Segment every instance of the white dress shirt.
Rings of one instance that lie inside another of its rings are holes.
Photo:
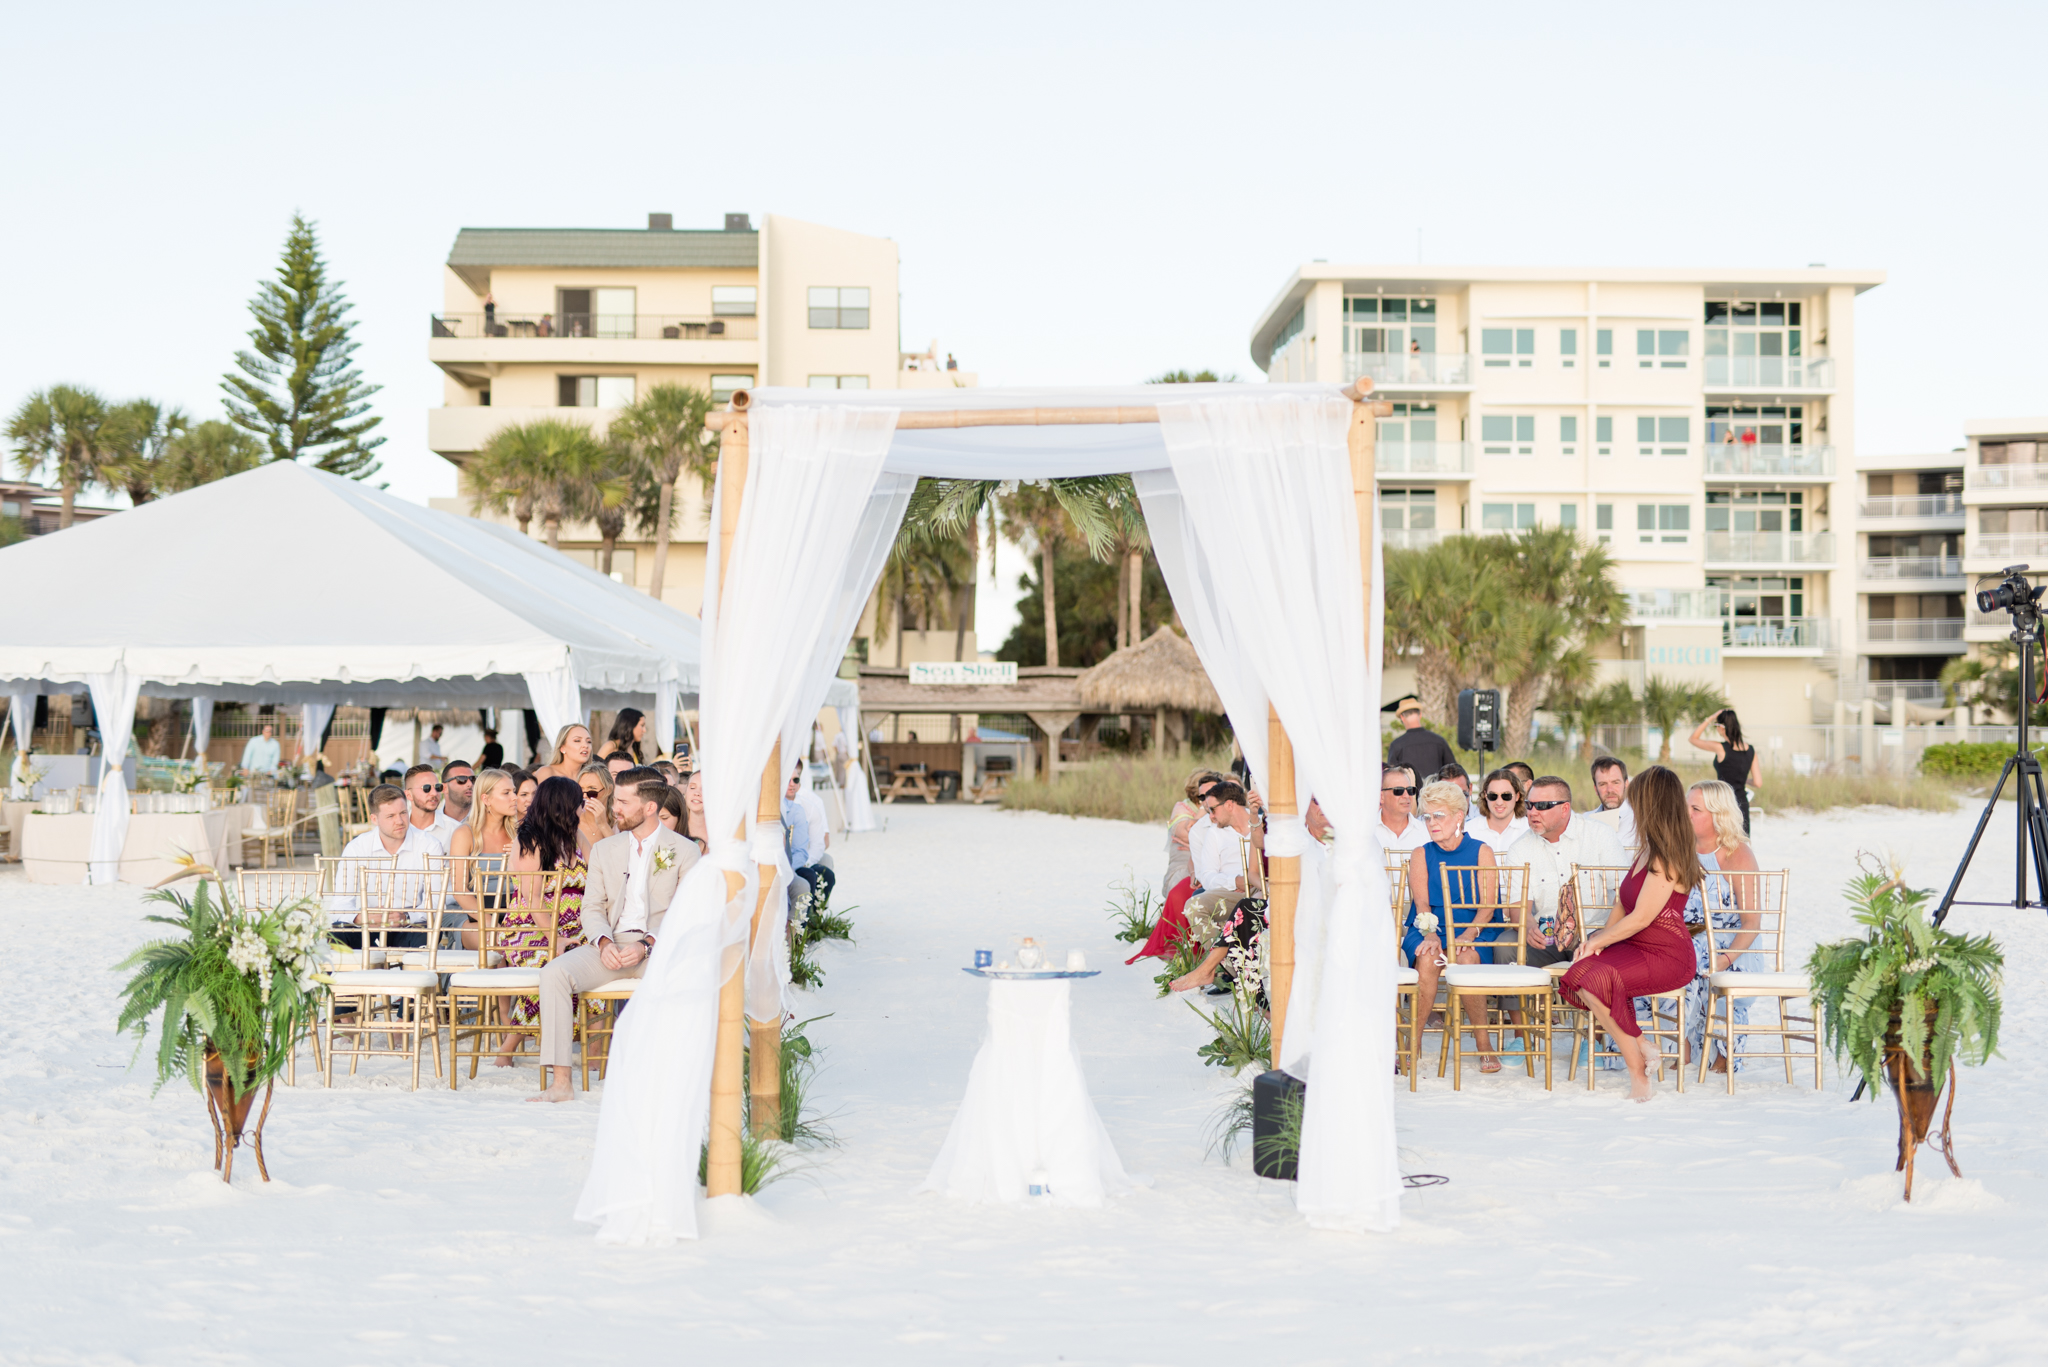
[[[404,871],[426,870],[429,856],[447,856],[447,847],[434,832],[407,825],[403,843],[395,857],[394,868]],[[353,925],[361,904],[359,890],[354,885],[357,866],[344,863],[336,873],[341,885],[323,899],[335,925]],[[380,832],[373,828],[351,839],[342,851],[343,859],[393,859],[393,853],[386,849]],[[415,906],[424,905],[427,880],[405,880],[415,885],[409,889],[402,885],[396,891],[401,902]],[[414,923],[425,923],[425,911],[415,911],[410,918]]]
[[[799,784],[797,796],[794,800],[803,811],[807,822],[807,858],[804,866],[815,865],[826,852],[829,835],[828,816],[822,800],[806,780]]]
[[[1555,918],[1560,887],[1574,866],[1622,866],[1628,861],[1618,836],[1594,814],[1574,814],[1555,843],[1530,830],[1510,846],[1502,862],[1512,865],[1528,864],[1530,897],[1538,919]]]
[[[648,920],[647,887],[650,861],[656,842],[656,831],[643,839],[635,837],[629,853],[624,896],[614,927],[617,932],[645,934]]]
[[[1525,817],[1515,817],[1503,831],[1495,832],[1484,817],[1476,815],[1468,819],[1464,829],[1466,833],[1478,839],[1492,849],[1498,859],[1505,855],[1511,846],[1531,829]]]
[[[1384,824],[1383,818],[1376,819],[1371,830],[1385,852],[1410,852],[1430,842],[1427,826],[1420,817],[1411,815],[1405,831],[1397,835]]]
[[[1615,809],[1599,809],[1588,813],[1580,814],[1606,826],[1617,834],[1621,844],[1625,847],[1633,847],[1639,844],[1632,808],[1625,802]]]
[[[1240,836],[1235,830],[1218,826],[1206,815],[1189,828],[1189,844],[1192,875],[1203,891],[1228,891],[1244,876],[1245,866]]]

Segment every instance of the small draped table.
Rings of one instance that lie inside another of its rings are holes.
[[[1104,1196],[1132,1186],[1093,1104],[1070,1032],[1071,979],[1096,975],[1089,971],[1026,977],[999,977],[1000,971],[967,970],[990,979],[987,1032],[971,1068],[967,1090],[942,1149],[922,1187],[975,1203],[1021,1202],[1036,1184],[1053,1204],[1098,1207]]]

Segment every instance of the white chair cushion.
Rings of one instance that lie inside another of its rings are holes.
[[[436,987],[438,983],[438,975],[424,970],[401,970],[340,970],[328,975],[336,988],[367,989],[396,992]]]
[[[1743,988],[1752,989],[1760,993],[1780,994],[1788,992],[1804,992],[1810,989],[1810,976],[1802,972],[1746,972],[1731,970],[1720,970],[1709,975],[1710,986],[1740,995]]]
[[[471,949],[444,949],[439,951],[435,966],[438,972],[446,973],[476,969],[477,950]],[[422,949],[404,951],[402,961],[406,968],[427,968],[427,951]],[[487,964],[493,968],[502,966],[504,957],[502,951],[487,951]]]
[[[622,978],[610,981],[589,990],[585,995],[608,994],[632,994],[642,980],[638,978]]]
[[[451,988],[497,988],[502,989],[525,988],[539,988],[541,973],[540,967],[512,967],[480,970],[472,969],[451,972],[449,976]]]
[[[1500,990],[1519,987],[1546,988],[1553,982],[1550,974],[1543,968],[1512,964],[1498,965],[1457,965],[1448,966],[1444,971],[1444,981],[1455,986]]]
[[[1419,981],[1419,973],[1415,968],[1397,966],[1394,971],[1394,982],[1396,986],[1409,985],[1417,985]]]

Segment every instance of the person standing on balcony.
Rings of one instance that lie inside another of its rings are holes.
[[[1744,740],[1739,720],[1733,708],[1726,708],[1701,722],[1689,740],[1693,747],[1713,754],[1714,776],[1733,790],[1741,815],[1743,834],[1750,834],[1749,789],[1761,787],[1756,779],[1755,752]]]
[[[1408,768],[1415,774],[1437,774],[1456,760],[1448,743],[1439,735],[1426,727],[1419,700],[1412,696],[1405,696],[1395,704],[1395,713],[1406,730],[1389,744],[1386,757],[1387,763]]]

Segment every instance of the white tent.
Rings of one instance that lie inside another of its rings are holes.
[[[140,694],[302,706],[315,736],[335,705],[532,708],[546,732],[585,718],[589,707],[641,706],[652,713],[657,735],[671,735],[678,701],[697,692],[700,637],[698,620],[580,565],[511,529],[414,505],[376,489],[291,462],[282,462],[0,551],[0,579],[11,591],[0,624],[0,682],[20,719],[37,694],[89,687],[112,766],[119,764]],[[112,881],[127,820],[118,768],[109,767],[93,845],[92,881]]]

